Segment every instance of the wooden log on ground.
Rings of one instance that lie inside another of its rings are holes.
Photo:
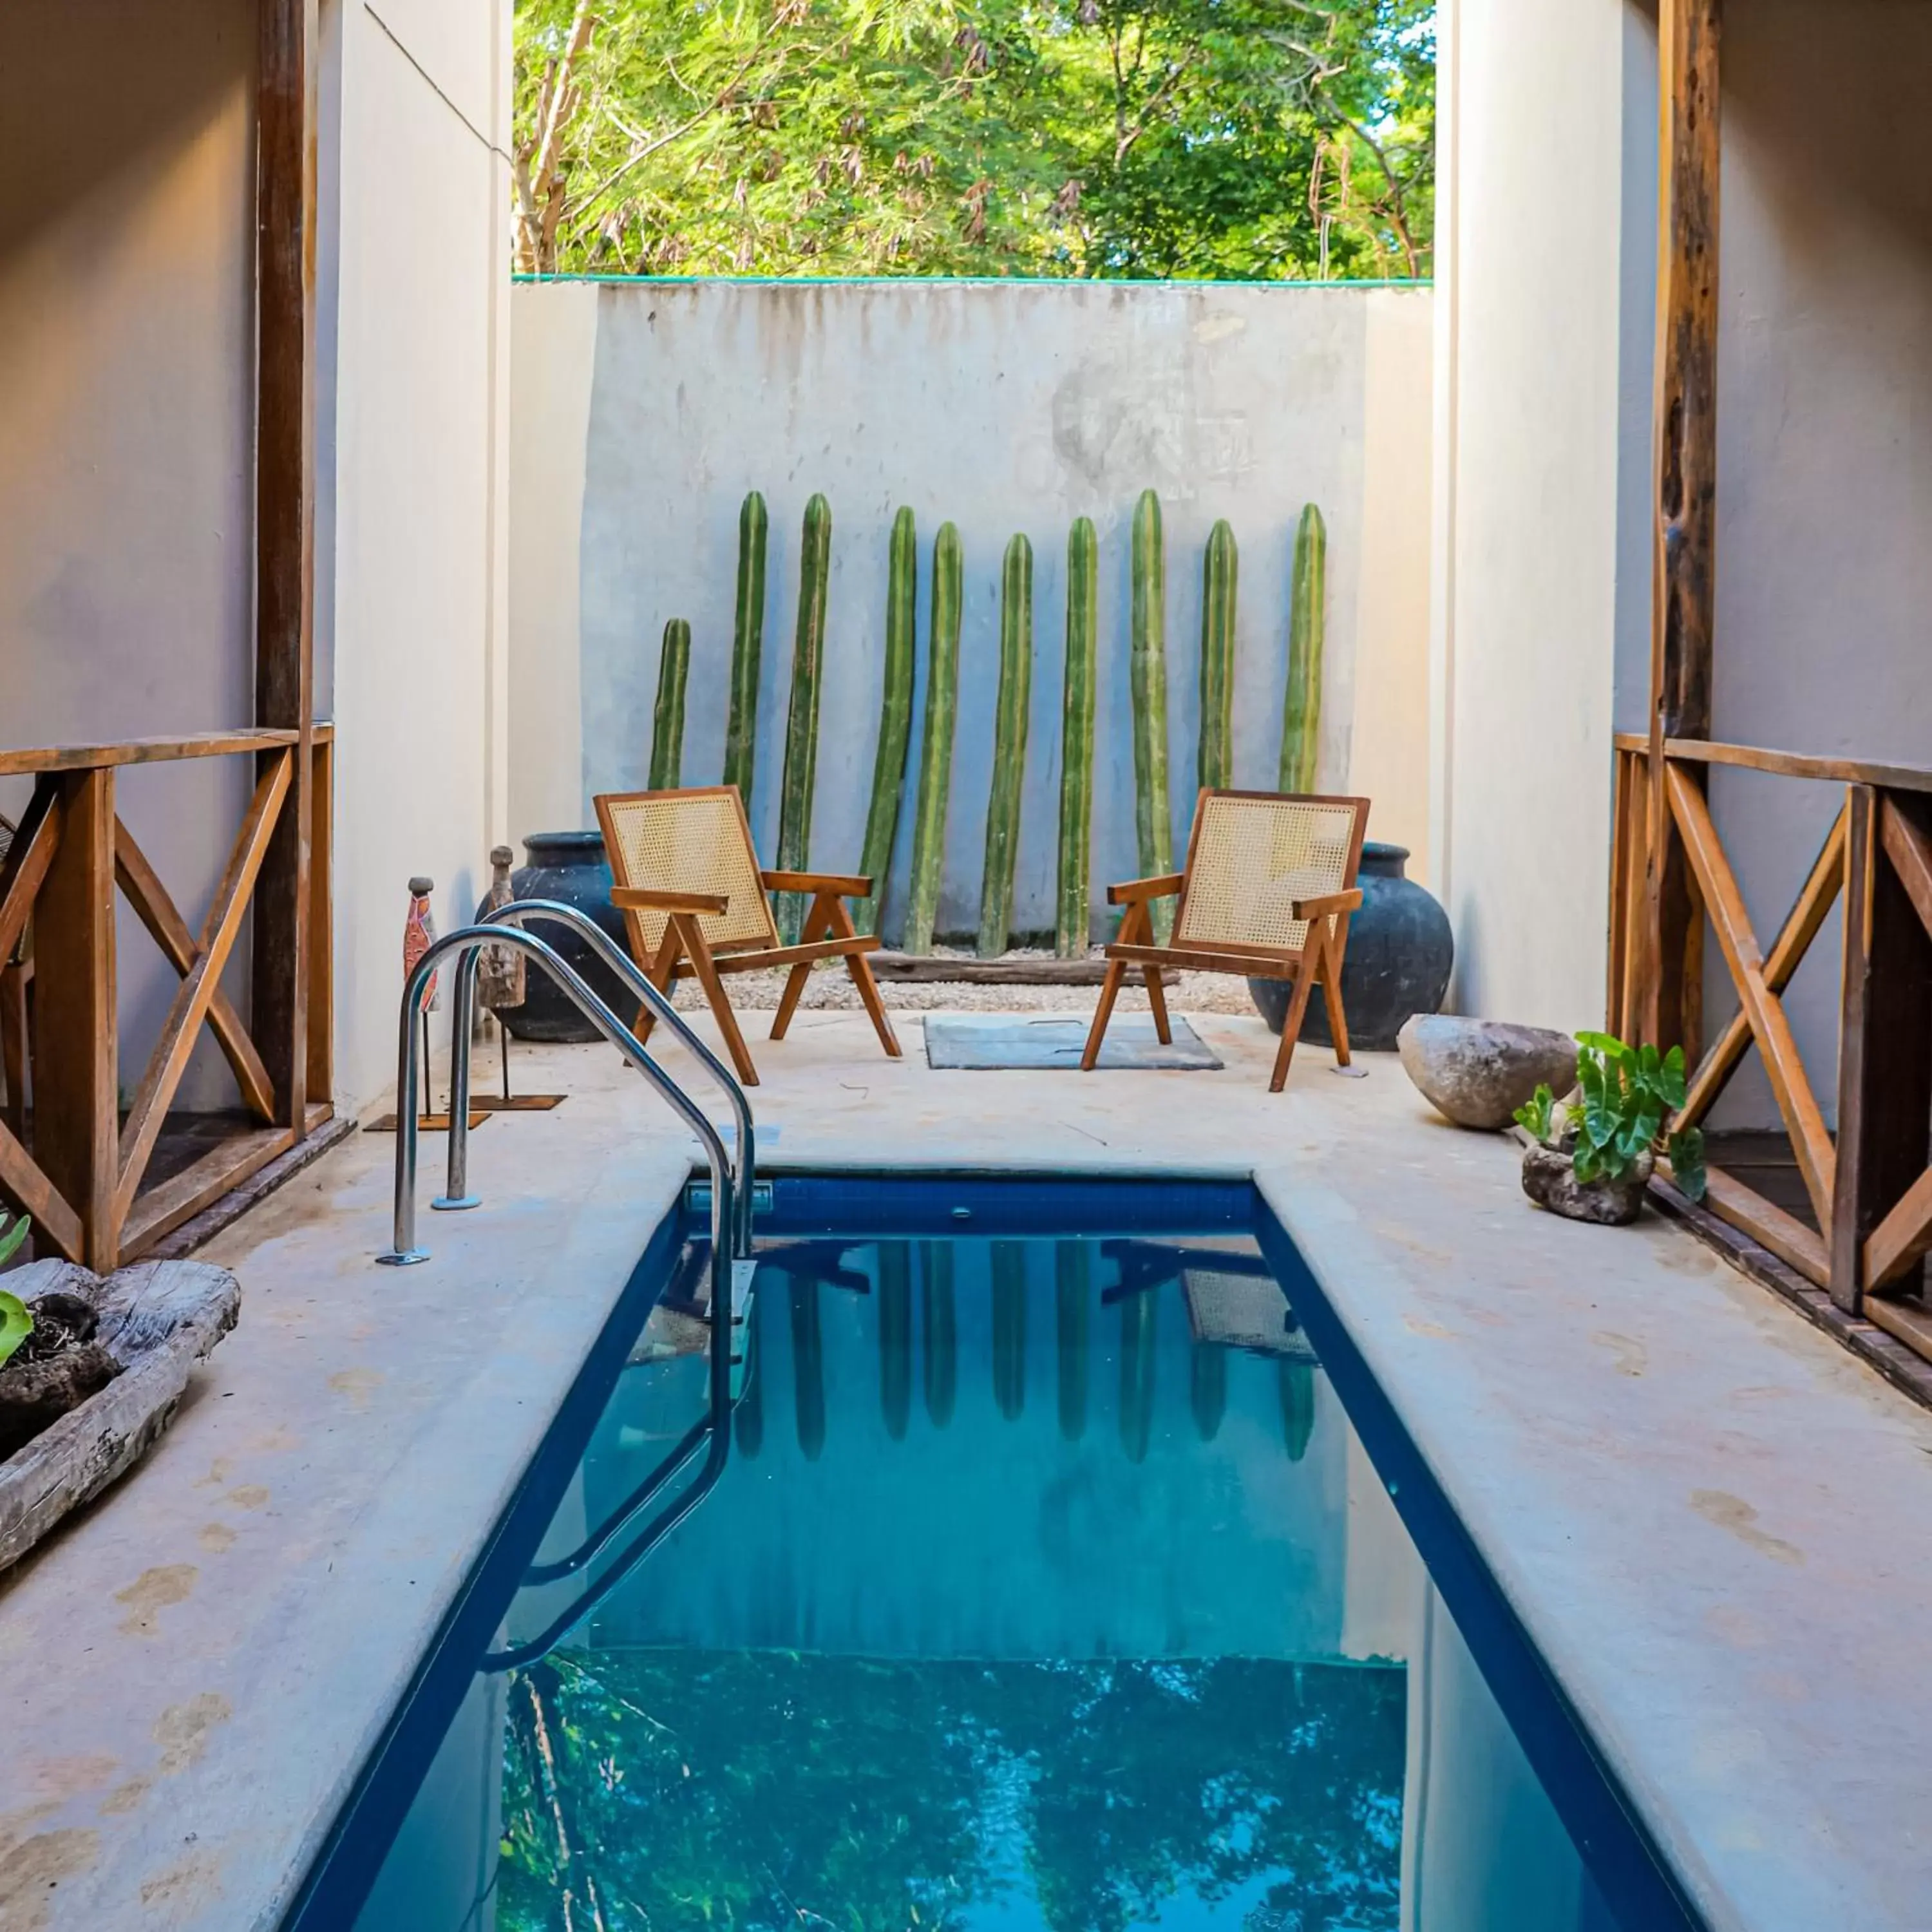
[[[871,956],[870,962],[876,977],[883,981],[919,983],[1056,986],[1099,986],[1105,978],[1106,962],[1102,958],[1001,958],[992,960],[880,951]]]

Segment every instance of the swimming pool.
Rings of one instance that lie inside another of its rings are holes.
[[[655,1240],[318,1864],[290,1926],[368,1932],[782,1925],[997,1932],[1240,1927],[1256,1932],[1642,1932],[1696,1922],[1293,1248],[1246,1185],[850,1178],[779,1179],[758,1216],[760,1252],[728,1460],[703,1503],[628,1575],[626,1504],[704,1408],[701,1329],[680,1302],[700,1276],[694,1202]],[[596,1607],[540,1658],[518,1654],[568,1622],[591,1589]],[[560,1560],[616,1523],[594,1559],[568,1575]]]

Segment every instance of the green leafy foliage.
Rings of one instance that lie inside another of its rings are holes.
[[[16,1294],[0,1289],[0,1366],[3,1366],[33,1332],[34,1318],[25,1304]],[[22,1215],[8,1228],[4,1215],[0,1215],[0,1267],[10,1261],[25,1243],[32,1227],[28,1218]]]
[[[1646,1150],[1662,1151],[1670,1160],[1676,1186],[1691,1200],[1701,1200],[1706,1190],[1703,1137],[1696,1127],[1664,1132],[1668,1115],[1683,1106],[1687,1094],[1686,1067],[1681,1046],[1661,1054],[1653,1044],[1632,1047],[1604,1033],[1583,1031],[1576,1036],[1580,1048],[1576,1071],[1580,1103],[1558,1106],[1548,1086],[1542,1085],[1514,1118],[1544,1144],[1559,1147],[1574,1136],[1573,1167],[1579,1182],[1622,1181],[1636,1168]]]
[[[518,268],[532,272],[869,274],[1281,278],[1427,275],[1432,263],[1435,103],[1433,0],[517,0],[514,170]]]

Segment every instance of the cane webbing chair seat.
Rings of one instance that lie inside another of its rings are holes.
[[[816,960],[842,958],[888,1055],[901,1055],[865,954],[879,947],[877,938],[858,934],[844,901],[870,895],[871,880],[855,876],[760,868],[739,792],[730,786],[598,796],[594,801],[614,880],[612,902],[623,912],[633,953],[656,986],[667,990],[677,977],[695,977],[703,988],[741,1082],[757,1084],[757,1072],[721,981],[730,974],[776,968],[789,969],[770,1034],[783,1040]],[[782,944],[767,894],[775,890],[809,896],[796,944]],[[648,1040],[653,1016],[640,1008],[636,1030]]]
[[[1364,799],[1203,790],[1198,795],[1184,872],[1111,886],[1108,902],[1127,907],[1117,939],[1105,948],[1108,966],[1082,1066],[1094,1067],[1126,973],[1136,968],[1144,976],[1159,1038],[1170,1040],[1162,971],[1208,971],[1291,980],[1294,983],[1270,1088],[1283,1087],[1309,997],[1321,987],[1339,1064],[1347,1065],[1350,1054],[1339,982],[1350,915],[1361,902],[1355,884],[1370,803]],[[1172,941],[1157,942],[1150,908],[1160,900],[1178,896]]]

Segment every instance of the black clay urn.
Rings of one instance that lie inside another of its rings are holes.
[[[628,951],[623,916],[610,902],[614,882],[600,832],[584,830],[532,834],[522,840],[528,862],[512,875],[512,886],[517,900],[543,898],[562,902],[586,914]],[[541,964],[532,961],[525,975],[525,995],[521,1005],[502,1010],[499,1016],[518,1040],[545,1042],[591,1042],[603,1036]],[[592,989],[628,1023],[638,1002],[579,933],[560,922],[537,922],[530,928],[585,979]]]

